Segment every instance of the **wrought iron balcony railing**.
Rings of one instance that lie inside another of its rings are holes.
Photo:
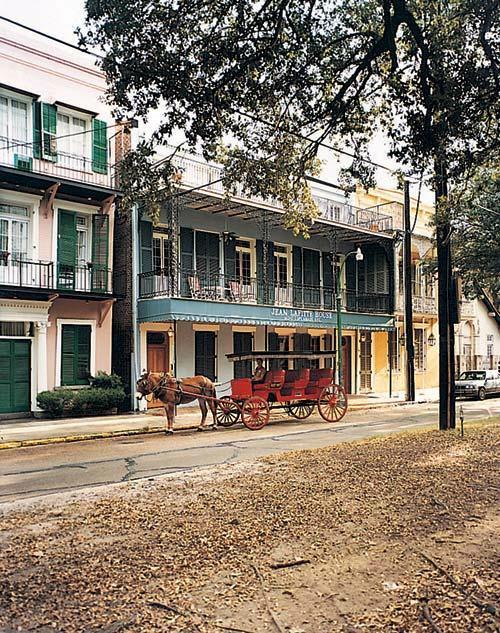
[[[201,274],[194,271],[182,271],[173,275],[165,268],[139,274],[139,299],[145,299],[165,296],[172,297],[196,299],[208,301],[245,303],[286,307],[333,310],[336,308],[336,298],[334,289],[330,287],[274,281],[265,285],[262,280],[252,277],[237,277],[218,274],[210,275]],[[390,294],[362,293],[344,289],[341,294],[341,301],[343,309],[354,312],[389,313],[391,309]]]
[[[416,295],[415,294],[412,296],[412,300],[413,312],[421,314],[437,314],[437,303],[435,297],[431,297]],[[404,311],[404,296],[402,293],[398,293],[397,298],[397,311]]]
[[[335,222],[379,232],[391,231],[401,224],[401,206],[397,203],[392,203],[384,209],[389,212],[381,211],[384,205],[363,209],[317,193],[313,190],[313,198],[318,207],[320,219]],[[226,194],[222,181],[223,170],[220,165],[208,163],[201,156],[179,152],[174,157],[172,161],[182,175],[182,186],[199,189],[203,191],[221,196]],[[265,199],[245,193],[241,186],[236,186],[236,197],[257,204],[264,204],[274,207],[278,210],[282,210],[282,205],[275,199]]]
[[[86,293],[107,294],[112,292],[112,271],[105,267],[90,264],[83,266],[70,265],[52,262],[34,261],[23,259],[12,259],[1,252],[0,265],[0,286],[8,286],[25,289],[40,290],[53,290],[58,292],[71,291]]]
[[[55,178],[109,188],[113,187],[112,169],[109,163],[100,164],[88,157],[69,154],[64,152],[57,152],[54,156],[54,160],[48,160],[34,157],[32,144],[21,145],[16,143],[10,143],[9,139],[0,136],[0,165],[16,169],[20,171],[51,176]]]

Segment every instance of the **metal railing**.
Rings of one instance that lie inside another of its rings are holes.
[[[416,295],[414,294],[412,297],[412,303],[413,311],[417,313],[424,314],[437,314],[437,303],[435,297],[431,297]],[[397,311],[404,311],[404,296],[402,293],[398,293],[397,298]]]
[[[37,290],[35,289],[54,290],[59,292],[72,291],[88,293],[107,294],[112,291],[112,271],[106,267],[90,264],[84,266],[68,265],[59,263],[38,261],[31,261],[23,259],[10,259],[1,254],[0,263],[0,285]]]
[[[203,274],[192,270],[182,271],[173,275],[165,268],[139,274],[139,299],[146,299],[164,296],[179,297],[209,301],[269,305],[314,309],[334,310],[336,305],[334,288],[317,285],[287,283],[275,281],[264,285],[262,280],[252,277],[238,277],[219,274]],[[348,311],[383,313],[389,313],[391,306],[389,294],[366,293],[344,290],[341,296],[343,308]]]
[[[391,213],[385,213],[380,210],[381,205],[367,209],[359,208],[349,204],[343,203],[336,199],[317,194],[313,192],[313,198],[319,210],[319,217],[324,220],[341,223],[379,232],[392,231],[394,225],[393,210],[391,206]],[[172,163],[178,168],[182,175],[182,185],[189,188],[196,188],[221,195],[226,194],[222,181],[223,169],[221,165],[207,163],[203,158],[196,155],[179,152],[172,158]],[[247,194],[240,185],[236,185],[236,196],[258,204],[264,203],[273,206],[280,211],[284,208],[276,199],[265,199],[261,197]]]
[[[111,167],[109,163],[103,164],[97,163],[87,156],[72,155],[64,152],[56,152],[53,157],[38,158],[33,155],[33,148],[31,144],[19,145],[0,135],[0,165],[14,168],[22,172],[34,173],[52,176],[57,179],[63,179],[88,184],[112,188]]]

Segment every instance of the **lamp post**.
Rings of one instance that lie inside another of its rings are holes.
[[[342,305],[341,294],[341,279],[344,266],[346,261],[349,256],[354,255],[356,256],[356,261],[362,261],[364,257],[360,247],[357,248],[357,249],[346,254],[342,263],[341,266],[337,266],[336,300],[337,320],[337,366],[338,384],[342,385],[343,374],[342,371],[342,322],[341,309]]]

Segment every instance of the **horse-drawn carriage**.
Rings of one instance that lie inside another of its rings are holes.
[[[217,400],[217,423],[222,426],[230,426],[241,420],[248,429],[255,430],[261,429],[269,422],[271,409],[280,409],[297,419],[304,420],[312,414],[315,406],[323,419],[328,422],[338,422],[343,418],[347,410],[347,398],[344,388],[334,382],[334,373],[332,368],[314,368],[303,367],[299,369],[269,369],[262,381],[256,382],[249,378],[238,378],[231,380],[231,393]],[[258,357],[274,366],[284,362],[288,367],[288,360],[295,360],[300,365],[307,365],[311,361],[323,358],[334,358],[332,352],[248,352],[237,354],[230,354],[226,357],[232,361],[255,361]]]

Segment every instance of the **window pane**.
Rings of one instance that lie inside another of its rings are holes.
[[[16,100],[11,100],[12,110],[12,140],[15,142],[28,142],[28,137],[27,112],[28,111],[27,104]]]
[[[8,226],[8,221],[4,219],[0,219],[0,252],[9,252]]]
[[[24,217],[28,217],[28,209],[25,207],[23,207],[0,203],[0,214],[12,215]]]
[[[4,140],[8,140],[8,100],[4,97],[0,97],[0,136]]]
[[[72,128],[71,132],[73,135],[71,138],[72,155],[81,156],[81,157],[85,156],[85,120],[78,118],[73,117],[72,122]]]
[[[153,240],[153,266],[154,270],[158,270],[162,268],[161,253],[161,238],[155,237]]]
[[[70,133],[69,117],[66,115],[58,113],[57,116],[57,137],[58,135],[57,144],[58,152],[66,153],[70,153],[70,139],[68,136]]]
[[[12,220],[12,255],[14,259],[21,260],[27,260],[27,231],[28,227],[27,222]]]

